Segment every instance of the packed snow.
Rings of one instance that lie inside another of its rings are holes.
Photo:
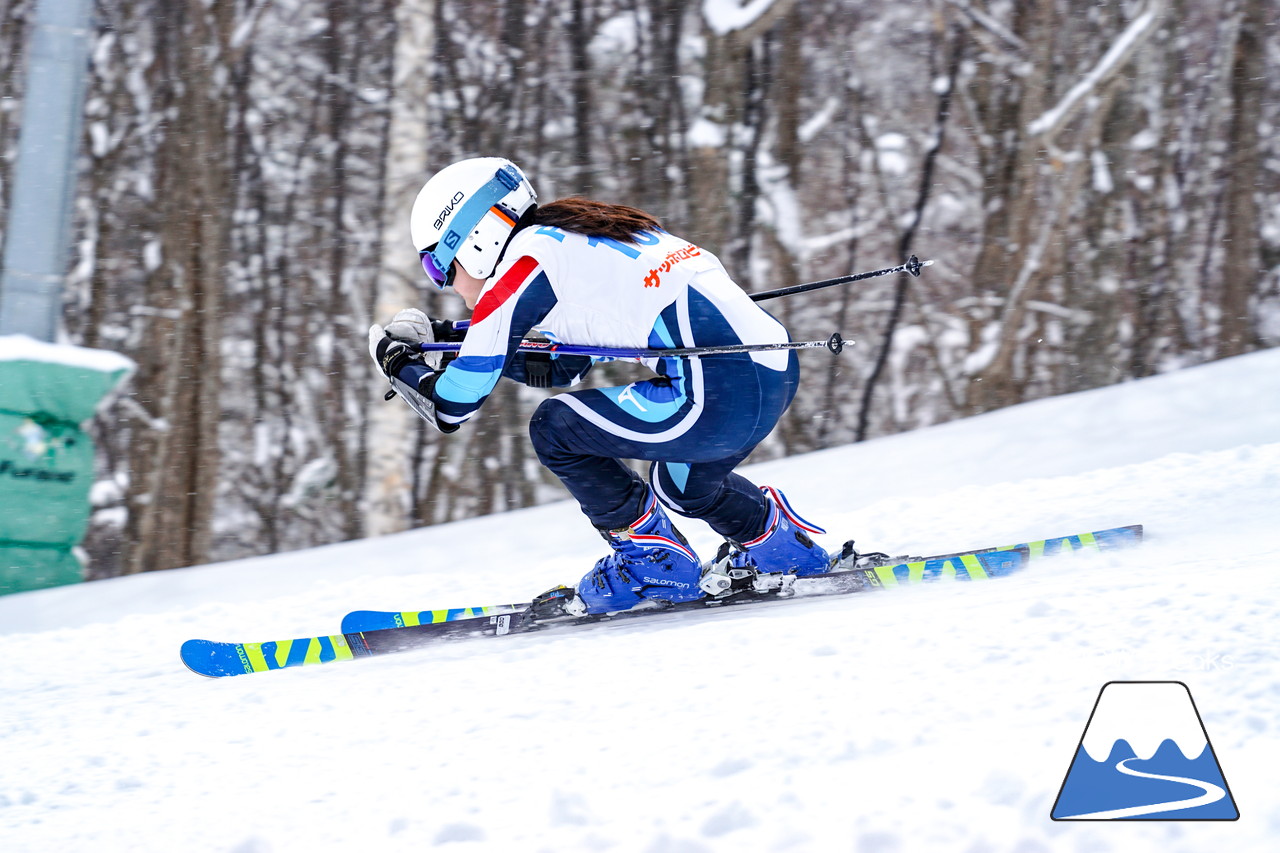
[[[830,548],[849,535],[875,549],[926,554],[1143,522],[1148,540],[1136,550],[1056,558],[1012,577],[644,620],[581,631],[471,641],[371,659],[214,680],[194,676],[178,662],[179,643],[191,637],[244,642],[334,632],[346,610],[463,606],[520,600],[556,583],[574,581],[601,553],[602,544],[572,504],[564,503],[333,547],[0,598],[5,663],[0,678],[0,847],[14,851],[221,851],[412,850],[813,851],[1273,851],[1280,842],[1280,618],[1280,349],[747,469],[755,480],[781,486],[801,513],[828,526]],[[1189,686],[1241,816],[1237,822],[1052,822],[1050,812],[1101,687],[1112,680],[1179,680]],[[682,524],[704,555],[716,544],[704,526]]]

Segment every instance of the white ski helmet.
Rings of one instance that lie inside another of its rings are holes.
[[[425,271],[440,289],[452,284],[452,264],[455,258],[470,275],[483,281],[491,276],[519,218],[535,204],[536,192],[520,169],[504,158],[486,157],[463,160],[446,167],[433,176],[419,192],[411,212],[411,235]]]

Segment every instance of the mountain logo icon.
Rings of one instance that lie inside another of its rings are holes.
[[[1180,681],[1107,682],[1101,690],[1050,815],[1055,820],[1236,820],[1240,816],[1188,687]]]

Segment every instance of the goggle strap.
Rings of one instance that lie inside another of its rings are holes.
[[[434,249],[430,253],[439,270],[449,270],[462,243],[493,206],[521,184],[520,173],[512,166],[503,166],[495,175],[464,203],[462,207],[451,219],[448,227]]]

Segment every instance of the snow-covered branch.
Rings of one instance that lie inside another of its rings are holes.
[[[1053,137],[1079,108],[1090,94],[1115,75],[1125,65],[1136,50],[1153,32],[1164,7],[1164,0],[1150,0],[1146,9],[1135,18],[1096,65],[1052,108],[1030,123],[1026,129],[1031,136]]]
[[[1025,42],[991,15],[973,7],[967,0],[947,0],[950,4],[958,9],[975,23],[996,36],[1008,46],[1021,53],[1026,50]]]
[[[774,4],[775,0],[746,0],[745,4],[739,0],[703,0],[702,13],[708,27],[720,37],[748,28],[764,15]]]

